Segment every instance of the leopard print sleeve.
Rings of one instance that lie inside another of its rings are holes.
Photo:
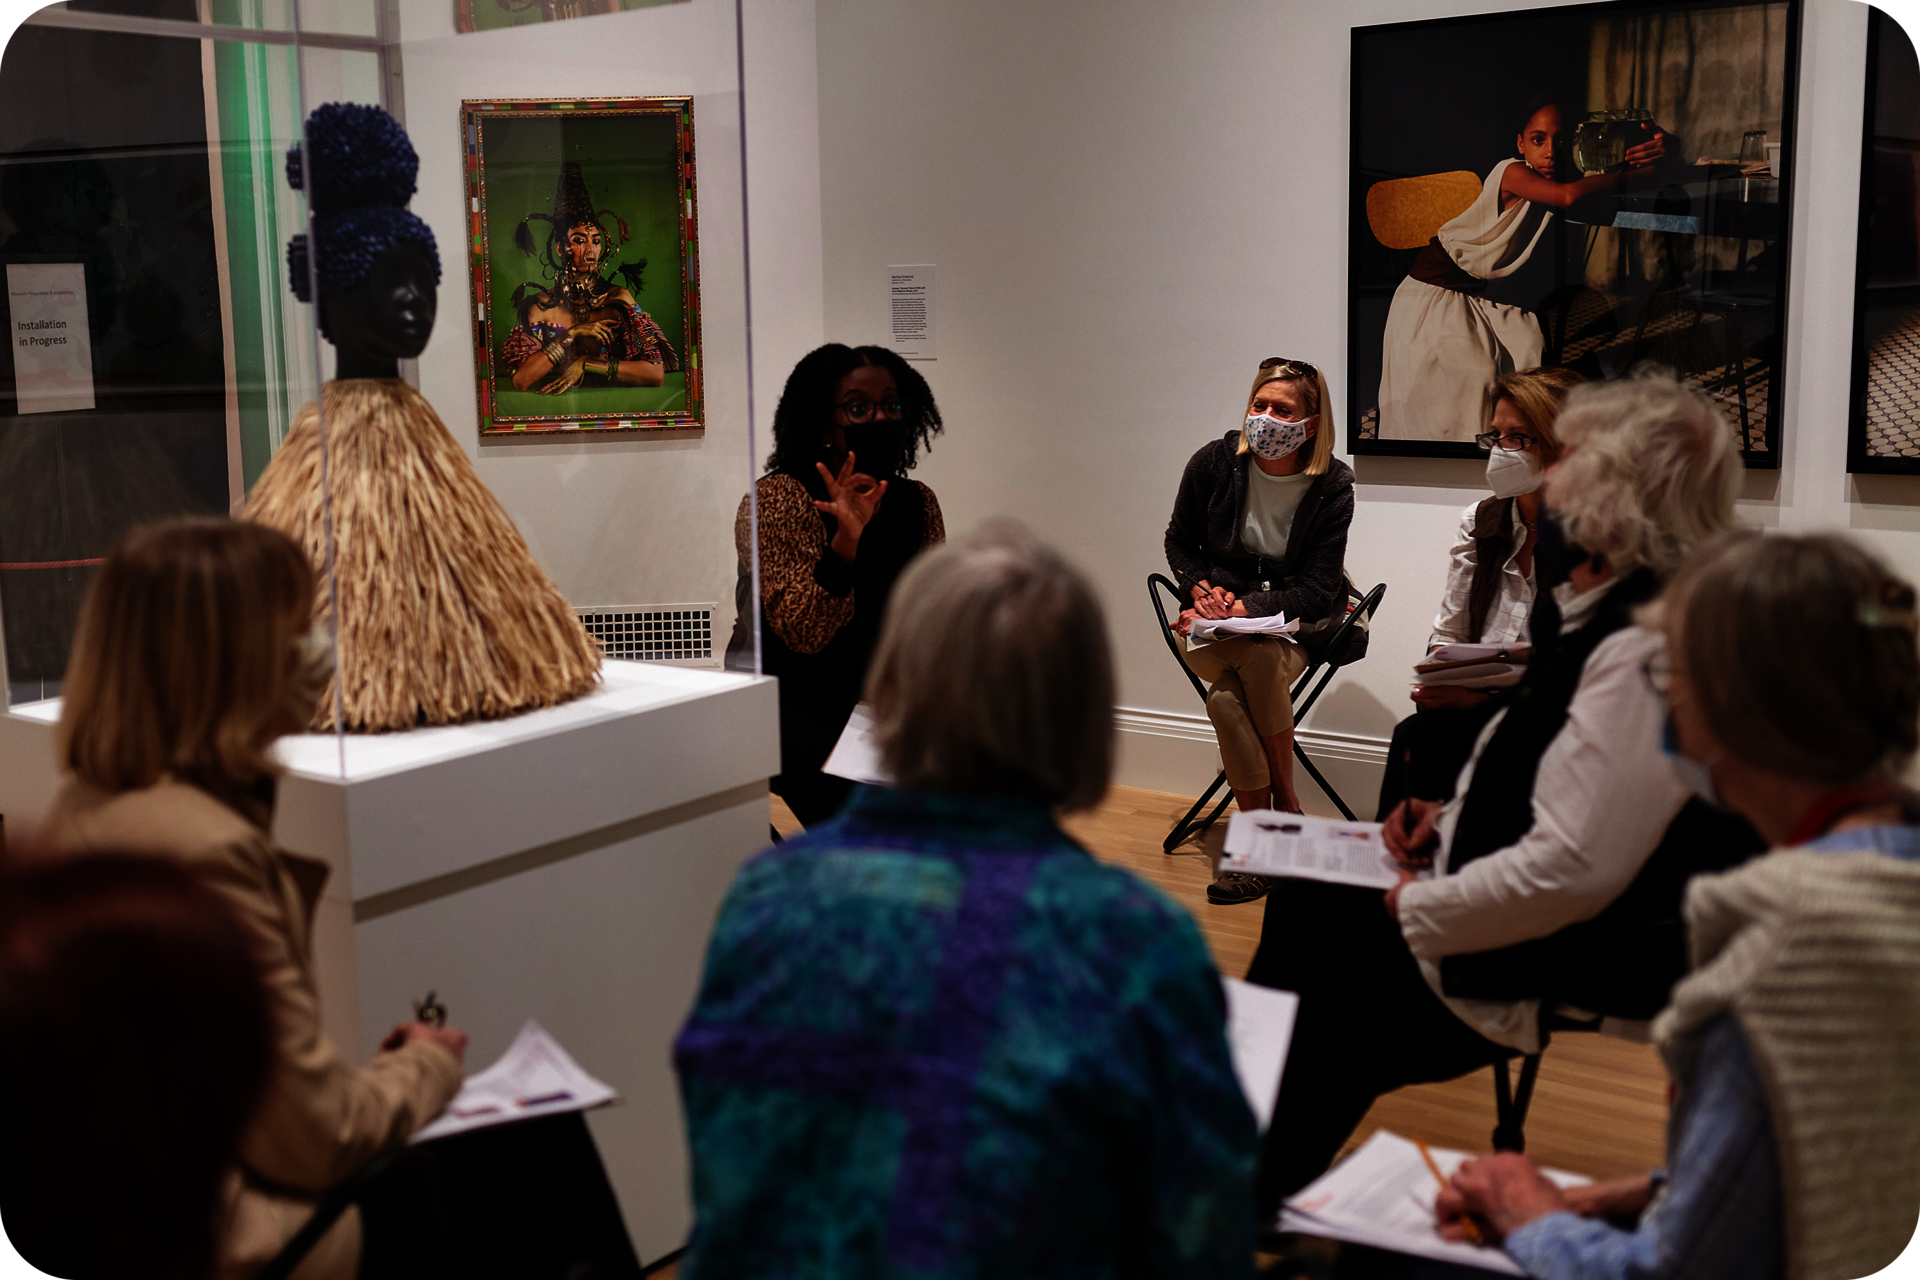
[[[925,513],[925,532],[923,542],[923,550],[944,543],[946,536],[943,515],[937,499],[931,488],[924,484],[916,481],[923,497]]]
[[[758,481],[761,606],[765,622],[784,643],[798,653],[817,654],[855,615],[852,568],[830,553],[825,525],[803,484],[790,476],[772,475]],[[736,545],[744,556],[748,532],[745,502],[736,521]]]

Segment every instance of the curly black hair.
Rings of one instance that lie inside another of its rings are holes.
[[[859,367],[883,367],[895,380],[902,404],[902,425],[906,431],[902,471],[909,471],[917,464],[920,448],[931,448],[932,438],[943,430],[942,419],[929,386],[921,374],[894,351],[878,346],[851,347],[831,342],[812,351],[798,362],[788,378],[773,418],[774,448],[767,461],[768,471],[810,478],[821,455],[820,441],[831,414],[842,378]]]

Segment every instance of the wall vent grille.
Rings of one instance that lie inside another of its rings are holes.
[[[685,666],[718,667],[722,665],[714,647],[712,628],[715,603],[681,603],[582,607],[575,610],[589,634],[600,644],[606,657],[613,659],[667,662]]]

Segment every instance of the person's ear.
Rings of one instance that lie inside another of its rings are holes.
[[[1305,438],[1310,439],[1317,435],[1319,417],[1319,413],[1309,414],[1305,431]]]

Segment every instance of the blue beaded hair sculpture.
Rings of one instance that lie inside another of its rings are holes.
[[[433,262],[436,283],[442,271],[431,229],[404,206],[416,188],[418,157],[403,128],[378,106],[332,103],[316,108],[306,123],[306,139],[313,155],[305,158],[298,143],[286,153],[287,180],[295,190],[306,189],[313,217],[319,295],[325,297],[347,292],[364,279],[378,258],[397,243],[410,241],[423,245]],[[289,241],[287,258],[293,292],[302,302],[313,302],[307,236],[301,233]]]

